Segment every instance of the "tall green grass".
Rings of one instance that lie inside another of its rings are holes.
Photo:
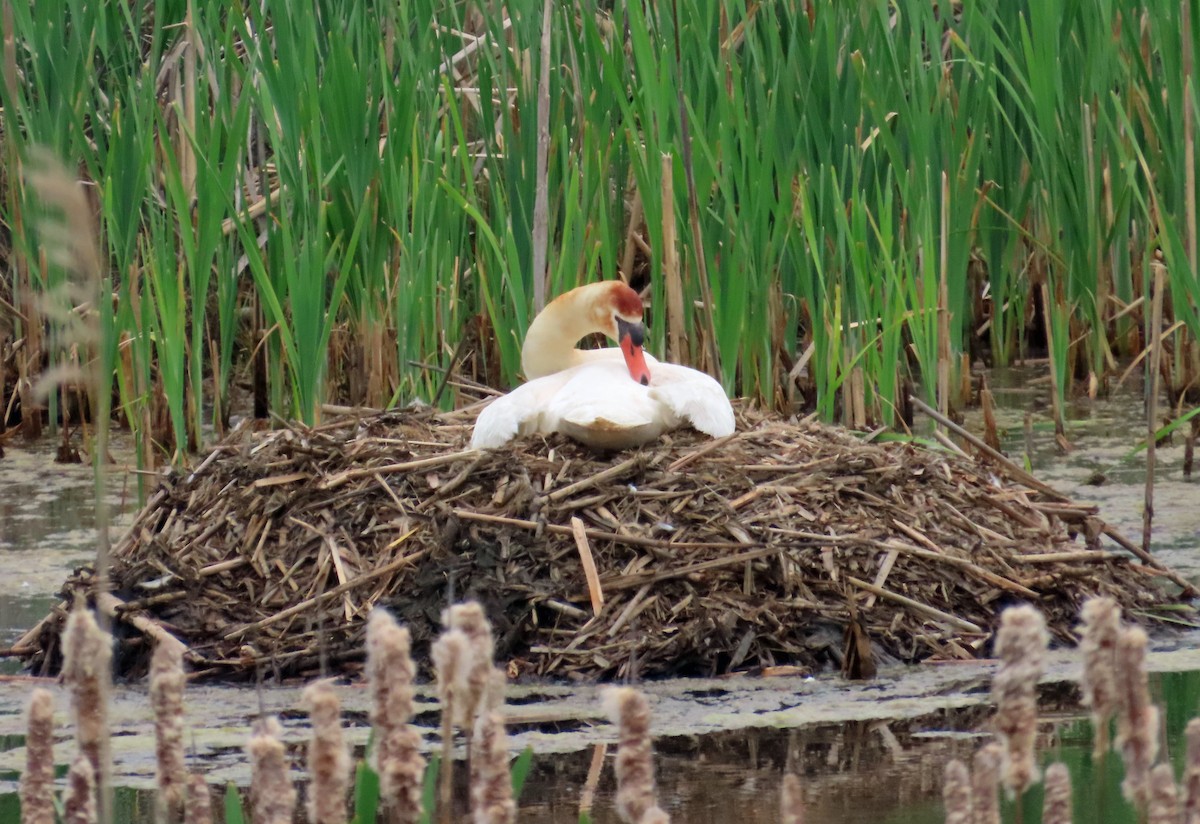
[[[1196,273],[1195,94],[1190,70],[1199,34],[1189,0],[966,1],[956,13],[926,0],[761,5],[732,0],[554,5],[551,22],[548,187],[549,247],[545,273],[532,272],[542,12],[440,0],[222,4],[210,1],[44,0],[37,9],[12,2],[12,64],[1,87],[6,157],[25,158],[44,145],[91,182],[116,301],[102,306],[116,335],[118,407],[145,453],[180,460],[211,426],[222,429],[252,383],[270,413],[316,422],[326,402],[381,405],[431,398],[464,334],[472,343],[459,369],[503,386],[518,381],[520,344],[533,312],[534,279],[545,275],[551,295],[590,279],[625,277],[646,290],[653,350],[662,353],[667,339],[664,215],[675,214],[686,360],[720,375],[729,391],[774,406],[796,397],[826,418],[864,426],[896,423],[910,386],[946,409],[967,404],[964,357],[986,351],[1000,365],[1046,346],[1060,404],[1083,381],[1102,386],[1120,358],[1138,355],[1155,260],[1168,267],[1165,367],[1173,404],[1181,413],[1200,396],[1200,282]],[[36,207],[10,171],[0,216],[11,231],[10,261],[26,260],[30,292],[50,293],[57,275],[37,263],[46,244],[25,216]],[[65,351],[51,329],[29,366],[36,371]],[[662,202],[664,168],[672,176],[672,202]]]

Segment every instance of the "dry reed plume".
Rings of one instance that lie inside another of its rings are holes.
[[[388,612],[377,608],[371,613],[367,630],[367,677],[371,693],[371,720],[376,731],[375,767],[380,779],[381,800],[396,824],[416,824],[422,816],[422,786],[426,762],[419,750],[421,739],[419,732],[410,724],[413,716],[413,682],[415,667],[411,657],[410,631],[398,625]]]
[[[780,816],[781,824],[804,824],[803,790],[801,781],[799,776],[792,772],[786,772],[782,779],[780,795]]]
[[[251,762],[251,781],[252,817],[254,824],[292,824],[296,803],[296,792],[289,776],[289,765],[284,745],[281,739],[282,728],[276,717],[268,716],[258,722],[247,746]]]
[[[466,674],[470,666],[471,648],[469,639],[462,630],[450,629],[442,633],[431,647],[431,656],[435,667],[438,697],[441,703],[441,735],[442,757],[439,775],[439,802],[443,815],[447,815],[452,798],[453,776],[453,739],[455,718],[460,715],[459,704],[465,700]]]
[[[1003,782],[1010,791],[1019,796],[1037,779],[1035,750],[1036,742],[1037,708],[1036,688],[1042,672],[1048,639],[1044,618],[1039,610],[1028,605],[1007,608],[1002,614],[996,641],[996,652],[1002,663],[993,680],[993,696],[997,706],[995,721],[996,731],[1004,745]]]
[[[307,807],[310,824],[345,824],[347,817],[346,800],[350,785],[351,759],[344,737],[341,721],[341,705],[333,686],[327,681],[320,681],[307,687],[304,692],[304,700],[309,709],[312,732],[308,753],[308,769],[311,782],[308,795]]]
[[[469,642],[470,654],[464,667],[460,665],[458,674],[461,684],[456,699],[454,723],[470,735],[474,729],[476,718],[487,699],[493,667],[494,645],[492,630],[481,606],[477,602],[471,601],[449,607],[443,614],[443,623],[448,629],[462,631]]]
[[[151,661],[150,678],[150,700],[155,719],[157,801],[160,820],[176,820],[183,808],[186,793],[187,779],[185,760],[183,726],[184,717],[183,696],[185,681],[183,666],[184,645],[172,638],[157,643]]]
[[[471,763],[471,795],[473,824],[513,824],[516,819],[516,804],[512,795],[512,780],[509,766],[507,737],[503,714],[496,712],[484,712],[479,715],[472,742]]]
[[[1144,631],[1137,627],[1128,627],[1121,632],[1118,640],[1116,678],[1119,700],[1119,706],[1116,744],[1120,751],[1125,765],[1125,777],[1122,783],[1122,790],[1126,798],[1144,810],[1150,798],[1149,774],[1158,754],[1159,710],[1150,701],[1145,663],[1145,657],[1148,640]]]
[[[1200,718],[1193,718],[1186,727],[1186,754],[1183,779],[1184,811],[1184,824],[1200,824]]]
[[[21,777],[19,792],[22,824],[55,824],[54,798],[54,762],[53,753],[54,725],[53,721],[54,705],[53,693],[41,688],[35,688],[31,694],[28,711],[26,746],[26,768]]]
[[[1001,820],[999,797],[1000,774],[1003,757],[1003,748],[999,743],[992,741],[980,748],[973,756],[971,781],[972,785],[972,800],[974,811],[974,824],[1000,824]]]
[[[943,798],[945,810],[945,824],[973,824],[973,805],[970,773],[965,763],[958,759],[953,759],[946,764],[944,771]]]
[[[212,824],[212,802],[211,793],[204,776],[197,774],[190,774],[188,778],[186,803],[184,820],[185,824]]]
[[[1047,767],[1044,780],[1043,824],[1072,824],[1072,791],[1070,775],[1066,765],[1056,762]]]
[[[645,696],[636,689],[625,687],[608,689],[604,697],[605,707],[610,717],[618,727],[618,749],[615,765],[617,784],[616,806],[619,815],[626,824],[651,824],[669,821],[667,814],[657,806],[654,776],[652,745],[649,729],[650,712]]]
[[[1115,678],[1117,641],[1121,628],[1121,610],[1116,601],[1108,597],[1091,598],[1084,604],[1081,613],[1082,623],[1080,630],[1082,638],[1080,648],[1083,656],[1082,703],[1090,708],[1095,733],[1094,756],[1098,758],[1109,749],[1109,723],[1117,708],[1117,690]]]
[[[72,762],[67,775],[67,783],[63,803],[63,824],[96,824],[98,818],[96,801],[97,789],[94,767],[89,757],[81,751]]]
[[[1148,824],[1179,824],[1180,818],[1178,791],[1174,776],[1173,768],[1170,763],[1160,763],[1151,769],[1149,779],[1150,790],[1147,820]]]
[[[75,725],[76,740],[79,750],[91,763],[93,787],[103,790],[109,786],[110,762],[108,711],[108,693],[111,677],[112,637],[98,627],[90,611],[77,605],[69,615],[62,639],[64,660],[62,669],[64,681],[70,687],[72,715]],[[97,806],[102,804],[97,797]]]

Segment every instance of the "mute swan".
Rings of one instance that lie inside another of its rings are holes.
[[[714,437],[732,434],[736,428],[732,406],[721,385],[705,373],[683,366],[660,362],[643,352],[643,308],[639,294],[621,282],[610,281],[585,285],[561,295],[544,308],[530,325],[522,350],[522,366],[528,382],[492,402],[478,415],[471,442],[473,448],[496,448],[515,438],[536,432],[560,432],[597,449],[620,449],[647,443],[665,432],[685,424]],[[574,347],[578,339],[597,331],[618,342],[619,348],[581,350]]]

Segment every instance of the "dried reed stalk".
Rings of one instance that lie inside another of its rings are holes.
[[[997,635],[996,651],[1002,662],[993,680],[993,696],[997,705],[995,720],[997,732],[1003,744],[1003,781],[1009,791],[1019,796],[1036,780],[1037,772],[1035,753],[1036,741],[1037,707],[1036,688],[1042,671],[1048,636],[1042,614],[1032,606],[1023,605],[1006,609],[1001,616],[1001,625]]]
[[[211,793],[205,778],[199,774],[190,774],[188,778],[186,803],[184,820],[185,824],[212,824],[212,802]]]
[[[1186,727],[1186,755],[1183,780],[1184,802],[1184,824],[1200,824],[1200,718],[1193,718]]]
[[[247,748],[251,761],[251,781],[252,817],[254,824],[292,824],[296,803],[296,792],[289,776],[289,765],[284,745],[281,739],[283,729],[276,717],[268,716],[258,722],[248,743]]]
[[[81,751],[72,762],[67,777],[67,784],[63,801],[63,824],[96,824],[98,818],[96,798],[96,783],[94,767],[89,757]]]
[[[1004,748],[998,743],[993,741],[980,748],[973,757],[972,768],[972,800],[974,811],[974,824],[1001,824],[999,796],[1000,773],[1004,755]]]
[[[1043,824],[1072,824],[1072,789],[1069,771],[1064,764],[1057,762],[1047,767],[1044,782]]]
[[[516,819],[516,805],[512,795],[512,780],[509,766],[507,739],[503,715],[498,712],[484,712],[479,715],[472,742],[471,763],[471,783],[470,792],[473,824],[513,824]]]
[[[31,694],[28,711],[26,746],[26,768],[21,777],[19,793],[22,824],[55,824],[54,793],[55,769],[53,754],[54,726],[53,720],[54,698],[52,693],[42,688],[35,688]]]
[[[621,820],[629,824],[647,824],[647,822],[668,821],[666,813],[657,806],[651,738],[649,732],[650,715],[647,700],[641,692],[628,686],[609,689],[604,696],[605,709],[618,727],[618,749],[615,766],[617,781],[616,807]]]
[[[157,806],[160,820],[178,820],[184,807],[187,779],[183,735],[183,721],[184,717],[183,694],[186,681],[183,668],[184,645],[171,638],[157,644],[152,655],[150,674],[150,700],[155,718]]]
[[[415,667],[411,657],[410,631],[398,625],[389,613],[381,608],[371,612],[367,630],[367,676],[372,696],[371,719],[376,735],[374,766],[380,778],[381,799],[394,824],[417,824],[422,815],[422,786],[426,762],[419,750],[421,736],[411,725],[413,714],[413,682]]]
[[[1117,690],[1115,677],[1117,640],[1121,629],[1121,609],[1114,599],[1106,597],[1088,599],[1081,611],[1082,624],[1080,628],[1082,639],[1080,646],[1083,655],[1084,665],[1082,681],[1082,703],[1091,708],[1091,716],[1095,730],[1094,757],[1098,759],[1109,749],[1109,725],[1117,707]]]
[[[799,776],[792,772],[786,772],[782,779],[780,795],[780,818],[781,824],[803,824],[805,818],[804,811],[802,782]]]
[[[946,764],[944,772],[943,797],[945,812],[945,824],[973,824],[973,809],[971,779],[968,768],[964,762],[958,759],[953,759]]]
[[[347,817],[346,800],[350,785],[351,757],[345,741],[341,721],[341,705],[335,690],[329,681],[320,681],[307,687],[304,692],[304,699],[309,709],[312,731],[312,736],[308,751],[308,767],[310,782],[307,808],[310,824],[345,824]]]
[[[1168,763],[1160,763],[1151,769],[1149,778],[1150,794],[1147,824],[1179,824],[1180,818],[1178,788],[1176,784],[1172,765]]]
[[[1116,744],[1121,753],[1125,766],[1125,776],[1121,787],[1126,799],[1144,810],[1150,799],[1150,772],[1158,753],[1159,709],[1150,702],[1145,661],[1147,637],[1144,631],[1138,627],[1127,627],[1120,633],[1116,653],[1117,659],[1116,676],[1119,704]]]
[[[68,617],[62,640],[64,660],[62,671],[63,677],[71,692],[71,708],[78,750],[87,757],[92,767],[92,786],[100,789],[96,801],[97,813],[107,821],[107,806],[104,802],[105,788],[109,786],[110,762],[108,711],[108,692],[111,680],[112,637],[98,627],[91,611],[77,605]]]

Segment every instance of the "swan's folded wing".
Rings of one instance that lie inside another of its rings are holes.
[[[471,440],[471,447],[475,449],[486,449],[500,447],[517,437],[541,430],[545,404],[539,402],[543,390],[539,385],[544,378],[523,384],[507,394],[496,399],[483,409],[477,417]]]
[[[716,437],[731,435],[735,430],[735,419],[731,403],[723,388],[715,379],[703,372],[679,365],[662,363],[656,367],[650,390],[653,397],[698,431]]]

